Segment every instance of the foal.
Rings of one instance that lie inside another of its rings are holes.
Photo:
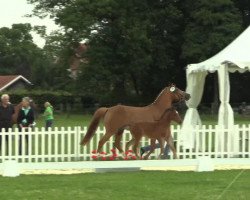
[[[164,146],[164,141],[166,140],[169,146],[173,153],[175,159],[176,157],[177,159],[176,151],[175,147],[174,147],[170,129],[170,124],[172,120],[180,124],[182,123],[182,120],[177,111],[172,107],[167,109],[166,109],[164,113],[162,115],[159,120],[157,120],[154,122],[140,122],[132,124],[126,127],[127,128],[129,129],[133,137],[126,145],[126,150],[128,150],[129,146],[133,143],[134,143],[133,150],[135,153],[137,157],[139,157],[138,152],[138,147],[140,140],[142,136],[146,136],[151,139],[151,149],[148,154],[144,157],[144,159],[148,159],[149,155],[153,152],[155,148],[155,143],[157,139],[159,141],[161,150],[158,158],[159,160],[163,152]]]

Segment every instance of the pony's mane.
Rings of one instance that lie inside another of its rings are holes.
[[[153,102],[152,104],[155,104],[162,95],[164,91],[167,87],[163,88],[165,89],[161,89],[163,90],[161,91]]]

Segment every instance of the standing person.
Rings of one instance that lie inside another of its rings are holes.
[[[10,127],[11,129],[12,127],[12,116],[14,113],[14,106],[10,104],[9,100],[9,96],[8,94],[4,94],[1,96],[0,113],[0,150],[1,152],[2,142],[2,137],[1,133],[2,129],[5,129],[6,133]],[[7,148],[8,150],[8,142],[9,138],[7,135],[5,138]]]
[[[51,127],[52,127],[54,118],[53,115],[53,107],[49,102],[45,102],[44,106],[45,108],[44,114],[43,114],[45,118],[45,123],[46,131],[48,131],[48,128]]]
[[[21,129],[25,129],[27,130],[30,126],[31,128],[35,125],[34,118],[34,112],[30,105],[30,98],[28,97],[24,97],[22,100],[22,107],[19,112],[18,114],[17,121],[18,127],[20,132],[23,130]],[[20,135],[19,140],[19,154],[22,154],[22,138]],[[26,148],[27,150],[28,148],[28,136],[29,135],[25,134]]]

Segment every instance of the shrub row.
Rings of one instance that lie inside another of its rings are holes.
[[[55,91],[37,90],[15,90],[11,91],[5,91],[0,93],[2,95],[3,93],[7,93],[10,95],[10,99],[11,103],[15,104],[19,104],[17,103],[21,102],[22,98],[27,96],[31,98],[32,98],[35,103],[35,104],[39,105],[39,107],[44,104],[44,102],[48,101],[52,103],[53,105],[62,104],[73,103],[74,101],[74,95],[68,92],[62,91]]]

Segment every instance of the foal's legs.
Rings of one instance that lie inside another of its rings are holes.
[[[137,135],[134,139],[135,139],[134,142],[133,150],[137,158],[139,158],[138,149],[139,144],[141,137],[141,135]]]
[[[177,155],[176,150],[174,146],[172,135],[171,134],[167,137],[166,138],[167,144],[168,144],[170,148],[173,153],[174,160],[175,159],[177,159]]]
[[[156,139],[151,139],[150,142],[150,150],[146,155],[145,157],[144,155],[144,159],[147,160],[152,152],[155,150],[156,144],[155,145]]]
[[[161,159],[161,155],[163,154],[164,150],[164,138],[160,137],[156,139],[159,141],[160,145],[160,153],[158,157],[158,159]]]

